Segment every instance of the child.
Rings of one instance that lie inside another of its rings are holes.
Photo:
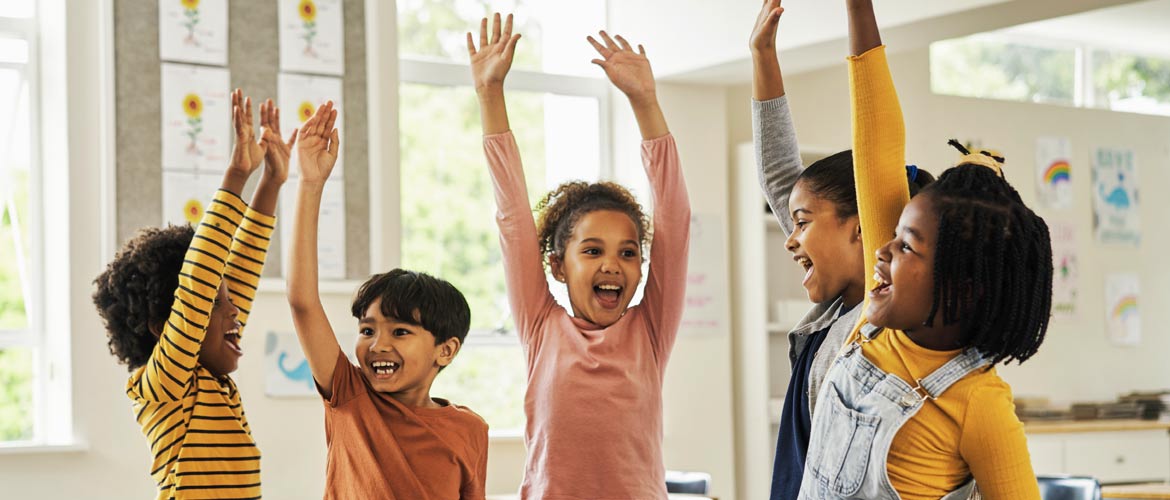
[[[496,193],[498,223],[510,306],[527,360],[529,382],[525,400],[528,454],[521,498],[666,498],[662,446],[662,381],[683,311],[689,239],[690,207],[675,144],[657,101],[654,80],[642,47],[636,53],[620,35],[615,41],[602,31],[603,44],[587,38],[604,59],[593,59],[631,102],[643,139],[642,156],[655,202],[650,264],[642,302],[628,307],[642,276],[641,267],[648,235],[646,218],[632,195],[618,184],[574,182],[561,185],[540,203],[540,227],[533,220],[517,145],[510,131],[502,88],[520,35],[512,35],[512,16],[501,31],[500,16],[496,13],[489,42],[487,18],[481,22],[479,50],[467,34],[471,68],[480,103],[484,133],[484,147]],[[572,316],[552,299],[542,264],[546,259],[553,277],[567,286]]]
[[[121,249],[97,280],[93,299],[107,329],[110,351],[133,372],[125,389],[154,456],[150,473],[158,488],[157,498],[258,498],[260,494],[260,454],[255,444],[231,373],[235,371],[242,353],[239,342],[247,321],[275,221],[273,215],[279,190],[287,178],[289,152],[295,141],[295,131],[287,144],[280,139],[278,111],[269,100],[260,106],[262,133],[258,143],[253,133],[251,100],[238,89],[231,95],[237,144],[220,189],[208,205],[199,225],[144,229]],[[266,164],[249,207],[238,197],[245,183],[263,159]]]
[[[802,479],[817,392],[834,358],[858,320],[865,288],[865,268],[853,172],[852,151],[843,151],[818,161],[803,170],[775,47],[778,23],[783,10],[780,0],[766,0],[763,4],[750,39],[754,68],[752,109],[755,151],[761,186],[774,214],[788,237],[785,246],[805,272],[802,283],[815,306],[789,334],[792,375],[789,381],[778,431],[770,498],[774,500],[789,500],[797,497]],[[910,166],[907,178],[912,193],[934,180],[929,173]]]
[[[1040,499],[1022,427],[1014,412],[1010,387],[997,375],[992,365],[1014,359],[1022,362],[1034,354],[1044,338],[1050,311],[1052,267],[1049,233],[1043,221],[1024,205],[1018,194],[1003,178],[997,162],[983,154],[969,155],[910,202],[898,181],[904,149],[904,126],[869,0],[849,0],[852,54],[849,62],[854,115],[855,169],[867,267],[873,266],[864,318],[830,371],[819,395],[831,411],[816,412],[800,498],[933,499],[967,498],[975,480],[987,499]]]
[[[397,269],[371,277],[358,290],[351,312],[359,321],[355,356],[358,366],[351,364],[341,349],[319,298],[317,271],[318,214],[324,185],[337,159],[339,137],[334,125],[337,115],[330,102],[321,106],[302,128],[298,147],[300,178],[287,292],[297,333],[319,391],[324,400],[328,458],[325,499],[376,498],[411,500],[484,499],[487,455],[487,424],[468,409],[428,395],[437,373],[452,362],[469,330],[470,310],[462,294],[451,284],[424,274]]]

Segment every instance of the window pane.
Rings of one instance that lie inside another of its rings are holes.
[[[28,43],[26,40],[9,38],[0,38],[0,62],[20,64],[24,64],[28,62]]]
[[[33,436],[33,356],[31,350],[18,348],[0,349],[0,442],[9,441],[30,440]]]
[[[1134,55],[1110,51],[1099,50],[1092,53],[1094,88],[1094,103],[1098,106],[1114,110],[1164,114],[1170,115],[1170,59]]]
[[[523,35],[518,45],[514,65],[517,69],[586,76],[600,76],[599,70],[589,62],[596,56],[584,38],[605,26],[605,2],[580,2],[571,4],[532,0],[399,0],[398,5],[399,47],[401,56],[411,58],[428,58],[453,62],[467,62],[466,33],[472,32],[478,44],[479,20],[496,12],[514,14],[514,31]]]
[[[29,18],[33,17],[36,0],[0,0],[0,17],[19,18]]]
[[[1055,49],[977,38],[967,38],[931,43],[930,55],[932,90],[936,93],[973,97],[1048,103],[1073,104],[1075,91],[1076,54],[1074,49]]]
[[[0,159],[0,330],[22,330],[28,328],[27,306],[26,295],[29,291],[30,254],[29,231],[29,146],[28,131],[29,127],[27,89],[21,74],[13,70],[0,70],[0,138],[9,154]]]
[[[486,420],[493,431],[521,431],[524,427],[524,392],[526,387],[525,364],[522,351],[517,344],[499,345],[476,345],[473,338],[460,352],[454,361],[436,377],[432,390],[433,396],[446,398],[455,403],[470,408]]]

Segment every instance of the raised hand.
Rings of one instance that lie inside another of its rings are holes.
[[[774,52],[779,18],[785,10],[780,5],[782,0],[763,0],[761,10],[758,16],[749,40],[749,45],[754,53],[765,52]]]
[[[260,164],[265,154],[265,145],[257,140],[253,127],[252,103],[250,97],[246,97],[242,94],[242,90],[237,88],[231,94],[232,110],[232,115],[235,132],[235,144],[229,169],[243,174],[245,178],[255,171]],[[267,109],[262,105],[261,114],[266,113]]]
[[[600,43],[591,36],[587,37],[588,41],[603,58],[590,61],[603,68],[610,81],[632,101],[644,101],[648,99],[656,99],[655,81],[645,50],[642,46],[638,44],[638,52],[634,51],[630,44],[620,35],[616,36],[616,42],[604,30],[598,33],[604,41],[604,45]]]
[[[298,143],[298,162],[302,184],[323,184],[328,178],[336,162],[339,148],[339,131],[334,127],[338,112],[333,107],[333,102],[329,101],[319,107],[313,115],[304,123],[299,132]]]
[[[480,27],[479,46],[477,51],[471,32],[466,33],[467,43],[473,80],[477,91],[490,88],[502,88],[504,80],[512,65],[516,44],[522,35],[512,33],[513,25],[513,15],[508,15],[501,31],[501,16],[497,12],[493,17],[492,31],[489,39],[487,18],[482,19]]]
[[[261,107],[261,136],[260,140],[265,150],[265,176],[282,183],[287,180],[289,160],[291,151],[297,140],[298,130],[294,129],[287,143],[283,141],[280,130],[280,111],[269,98]]]

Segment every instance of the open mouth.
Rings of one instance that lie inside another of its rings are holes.
[[[238,326],[229,330],[224,333],[224,342],[228,349],[238,356],[242,356],[243,352],[239,342],[240,340],[239,332],[240,331]]]
[[[384,360],[378,360],[370,363],[370,367],[376,377],[380,379],[388,379],[402,367],[399,362]]]
[[[593,287],[598,302],[604,307],[610,309],[617,308],[620,304],[620,298],[624,289],[622,286],[615,284],[600,284]]]
[[[874,277],[876,284],[870,292],[870,297],[877,297],[887,295],[891,292],[892,283],[879,270],[875,270]]]
[[[803,256],[795,256],[794,259],[797,263],[803,267],[806,273],[802,281],[802,285],[806,285],[811,278],[813,274],[814,265],[810,258]]]

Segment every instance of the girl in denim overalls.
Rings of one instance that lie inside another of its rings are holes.
[[[963,499],[969,496],[976,480],[983,495],[990,499],[1040,499],[1022,427],[1015,415],[1010,388],[991,367],[1000,362],[1026,360],[1035,353],[1045,334],[1050,311],[1052,270],[1051,247],[1047,227],[1003,178],[1000,158],[981,152],[968,155],[910,202],[904,180],[904,125],[869,0],[849,0],[853,56],[849,61],[854,123],[854,164],[867,266],[874,269],[861,322],[833,365],[819,393],[800,499]]]

